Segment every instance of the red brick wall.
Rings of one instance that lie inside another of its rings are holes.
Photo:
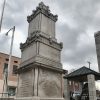
[[[13,65],[19,66],[19,65],[21,61],[21,59],[17,57],[12,56],[11,61],[10,71],[9,78],[10,81],[17,81],[17,75],[13,74]],[[0,80],[3,80],[3,73],[4,63],[8,63],[10,61],[6,61],[6,59],[9,59],[9,55],[2,53],[0,53]],[[17,63],[13,61],[18,61],[18,63]]]

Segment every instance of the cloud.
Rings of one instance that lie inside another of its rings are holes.
[[[100,3],[98,0],[95,2],[92,0],[87,1],[85,0],[84,1],[80,0],[76,0],[75,2],[72,0],[67,0],[63,2],[58,2],[59,7],[63,9],[62,11],[62,15],[60,15],[64,17],[60,18],[61,20],[62,18],[62,25],[60,24],[61,22],[59,22],[58,29],[57,27],[59,33],[58,36],[59,39],[64,42],[64,47],[63,51],[62,58],[63,63],[66,63],[66,70],[67,68],[67,64],[73,66],[73,68],[76,68],[82,65],[86,65],[86,60],[90,60],[92,62],[93,60],[92,66],[96,65],[96,66],[91,68],[95,69],[95,67],[97,71],[97,65],[93,63],[97,63],[96,59],[96,55],[94,39],[94,32],[98,30],[99,30],[99,18],[97,18],[97,17],[99,13],[99,9],[97,5],[99,5]],[[62,38],[60,34],[64,34],[62,36]],[[93,15],[97,14],[96,15],[96,16]],[[69,17],[70,15],[70,19]],[[69,21],[67,21],[68,19]],[[70,22],[70,25],[69,23]]]
[[[90,60],[92,63],[91,68],[96,70],[98,69],[97,64],[96,54],[95,47],[94,36],[94,32],[98,31],[100,28],[100,0],[76,0],[62,0],[64,1],[58,0],[43,0],[46,5],[49,5],[51,12],[58,15],[58,21],[56,24],[56,35],[59,42],[62,41],[64,45],[64,47],[62,51],[62,61],[64,68],[69,69],[78,68],[84,65],[88,66],[87,64],[87,60]],[[15,44],[13,52],[14,55],[18,56],[20,55],[19,44],[20,42],[24,42],[27,36],[28,32],[28,24],[26,20],[27,16],[31,14],[33,9],[36,9],[36,7],[41,0],[21,0],[13,1],[15,0],[10,0],[10,2],[7,1],[7,2],[4,15],[3,26],[3,30],[7,30],[13,26],[15,25],[16,27],[16,33],[15,40],[14,44]],[[10,47],[10,43],[8,41],[7,44],[3,45],[1,51],[9,51],[6,47],[6,45],[9,45]],[[1,35],[0,37],[0,46],[4,41]],[[0,2],[0,6],[2,4],[1,0]]]

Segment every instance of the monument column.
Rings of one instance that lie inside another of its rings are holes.
[[[92,74],[91,74],[87,76],[88,81],[88,85],[89,95],[89,100],[96,100],[96,93],[95,80],[95,76]]]

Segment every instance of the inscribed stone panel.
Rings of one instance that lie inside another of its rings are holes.
[[[42,22],[41,20],[42,24],[41,27],[41,31],[51,36],[51,37],[55,37],[55,22],[50,19],[44,15],[42,13]]]
[[[60,62],[60,51],[47,45],[41,43],[40,46],[40,50],[39,54],[52,60],[54,60]],[[45,48],[47,49],[44,49]]]
[[[40,14],[36,16],[29,24],[28,36],[31,36],[29,35],[35,31],[39,30],[40,26]]]
[[[21,97],[28,97],[33,95],[33,84],[34,78],[34,74],[33,70],[26,72],[19,75],[19,81],[18,85],[19,83],[18,88],[18,96]]]
[[[38,94],[40,97],[44,97],[57,98],[61,97],[61,90],[62,86],[61,88],[61,82],[62,78],[60,73],[55,72],[48,70],[43,69],[39,69],[39,80],[38,87],[39,91],[38,89]]]
[[[21,59],[22,57],[22,62],[23,62],[35,56],[36,54],[36,43],[35,43],[31,45],[27,48],[23,50],[25,51],[22,52],[22,56]]]

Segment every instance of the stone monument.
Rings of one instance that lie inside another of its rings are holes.
[[[20,66],[18,70],[18,87],[17,92],[16,99],[20,100],[24,99],[25,100],[48,100],[63,100],[63,71],[61,61],[61,57],[62,43],[58,43],[56,38],[55,35],[55,24],[57,20],[57,15],[53,15],[50,11],[48,6],[44,5],[43,1],[42,3],[41,1],[35,11],[34,9],[31,15],[27,17],[27,20],[29,24],[28,35],[26,42],[22,44],[21,42],[20,47],[22,53],[21,58],[22,56],[22,61]]]

